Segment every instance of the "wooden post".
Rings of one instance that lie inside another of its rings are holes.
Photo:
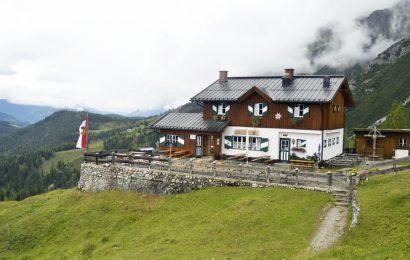
[[[111,164],[114,165],[115,163],[115,157],[114,152],[112,152],[111,157]]]
[[[352,190],[353,186],[353,175],[350,174],[349,177],[349,190]]]
[[[397,174],[396,163],[393,163],[393,175],[396,176]]]
[[[96,165],[100,164],[99,163],[99,153],[96,153],[95,157],[96,155]]]
[[[331,172],[329,171],[327,172],[328,176],[328,183],[329,189],[332,185],[333,181],[333,177]]]
[[[213,176],[216,176],[216,161],[213,161],[212,165],[213,171]]]
[[[269,183],[270,170],[270,166],[267,166],[266,173],[266,182]]]

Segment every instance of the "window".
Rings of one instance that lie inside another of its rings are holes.
[[[226,114],[228,105],[225,103],[219,103],[218,106],[218,115],[224,115]]]
[[[294,117],[303,117],[304,114],[303,111],[305,107],[303,104],[296,104],[294,107]]]
[[[336,139],[336,143],[339,144],[339,139],[341,138],[337,137]]]
[[[232,147],[235,149],[246,149],[246,137],[244,136],[233,136],[233,142]]]
[[[167,140],[167,144],[171,144],[176,145],[178,142],[178,136],[176,135],[167,134],[166,138]]]
[[[328,139],[328,146],[330,147],[332,144],[331,139]]]
[[[405,138],[400,138],[399,141],[399,147],[407,147],[407,139]]]
[[[333,112],[337,112],[337,105],[333,105]]]
[[[335,145],[335,138],[333,138],[332,141],[332,145]]]
[[[257,137],[249,137],[249,149],[251,150],[255,150],[257,151],[261,149],[261,138]]]
[[[327,146],[327,140],[324,140],[324,144],[323,147],[326,148]]]
[[[254,106],[254,115],[257,116],[262,116],[263,114],[263,108],[264,104],[262,103],[256,103]]]
[[[297,148],[306,148],[306,140],[301,139],[297,139],[297,144],[296,142]]]

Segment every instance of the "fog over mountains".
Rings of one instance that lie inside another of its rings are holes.
[[[236,53],[237,57],[226,61],[227,67],[231,75],[270,75],[282,73],[283,65],[295,67],[297,73],[345,73],[350,79],[368,66],[370,61],[400,39],[408,37],[410,33],[410,0],[405,0],[393,1],[394,5],[384,9],[375,10],[356,17],[346,22],[344,17],[336,18],[318,28],[315,36],[310,42],[302,41],[298,49],[290,50],[283,50],[273,43],[272,48],[265,50],[266,56],[254,65],[251,60],[244,61],[241,57],[242,50],[224,48],[223,42],[218,51],[225,50],[220,59],[227,59]],[[42,104],[52,103],[52,97],[39,99],[33,91],[37,88],[33,86],[30,97],[25,97],[26,93],[22,90],[8,88],[2,89],[6,78],[15,76],[18,72],[0,70],[0,97],[8,97],[8,101],[0,99],[0,111],[17,119],[24,124],[36,122],[56,111],[62,109],[85,110],[105,114],[120,114],[126,116],[148,116],[161,113],[170,108],[184,104],[194,94],[204,88],[217,77],[217,70],[224,68],[215,66],[210,56],[207,65],[201,60],[190,66],[206,71],[208,65],[212,65],[213,73],[193,73],[184,66],[178,67],[178,63],[174,63],[171,67],[163,67],[154,75],[149,76],[151,81],[143,80],[146,85],[133,82],[139,86],[133,90],[123,85],[121,80],[117,81],[116,92],[112,88],[108,91],[102,86],[95,91],[90,87],[77,94],[83,101],[75,101],[62,90],[57,103],[62,105],[41,106],[33,105],[18,105],[27,103]],[[176,82],[185,82],[183,86],[175,87],[171,83],[156,87],[151,85],[172,79]],[[130,76],[139,80],[140,74],[124,70],[121,77]],[[278,25],[265,27],[256,27],[246,32],[264,30],[274,30]],[[260,51],[257,46],[254,46],[255,58]],[[59,86],[61,80],[53,79],[54,85]],[[64,105],[65,99],[74,101],[69,105]],[[272,41],[271,36],[266,36],[266,42]],[[266,69],[268,63],[273,65],[270,70]],[[246,44],[245,38],[237,43]],[[44,85],[45,98],[48,87]],[[102,97],[107,100],[101,102],[97,100]],[[232,34],[237,33],[236,29],[232,28]],[[14,104],[18,95],[19,104]],[[118,76],[113,74],[110,78],[114,79]],[[128,56],[127,60],[132,60],[133,56]],[[69,80],[63,84],[71,84]],[[226,37],[232,37],[226,32]],[[289,62],[295,59],[299,62]],[[281,50],[281,54],[274,53]],[[31,83],[27,81],[19,84]],[[79,104],[84,101],[90,103]],[[101,71],[102,78],[105,72]],[[76,92],[74,87],[71,92]],[[204,58],[208,55],[203,53]],[[279,37],[290,37],[283,35]]]

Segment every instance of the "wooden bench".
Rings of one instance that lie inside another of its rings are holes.
[[[254,162],[263,161],[271,159],[270,158],[270,156],[261,156],[254,158],[250,161]]]
[[[170,156],[176,156],[177,157],[182,156],[189,153],[189,151],[187,150],[183,150],[181,151],[175,152]]]
[[[290,160],[291,164],[292,164],[292,168],[299,168],[314,169],[315,162],[314,161],[300,160]]]

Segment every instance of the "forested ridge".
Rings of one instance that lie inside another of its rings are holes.
[[[52,157],[55,152],[50,149],[44,149],[46,150],[37,151],[19,155],[2,157],[0,159],[0,201],[5,200],[20,200],[30,196],[45,192],[51,189],[62,188],[67,188],[75,186],[79,177],[79,172],[74,167],[72,163],[58,162],[56,166],[53,165],[49,173],[43,172],[40,167],[43,161]]]
[[[68,188],[76,186],[80,175],[79,164],[81,160],[81,152],[77,153],[78,158],[71,158],[67,161],[53,159],[56,153],[75,149],[75,145],[79,134],[78,129],[87,112],[58,111],[40,122],[4,135],[0,140],[0,200],[18,200],[54,189],[61,188]],[[96,149],[113,150],[124,150],[135,149],[145,146],[153,146],[157,140],[157,134],[148,126],[156,117],[143,119],[108,116],[89,113],[89,140],[92,144],[101,143],[103,147],[97,146]],[[52,166],[44,171],[43,163],[48,160],[52,160]]]

